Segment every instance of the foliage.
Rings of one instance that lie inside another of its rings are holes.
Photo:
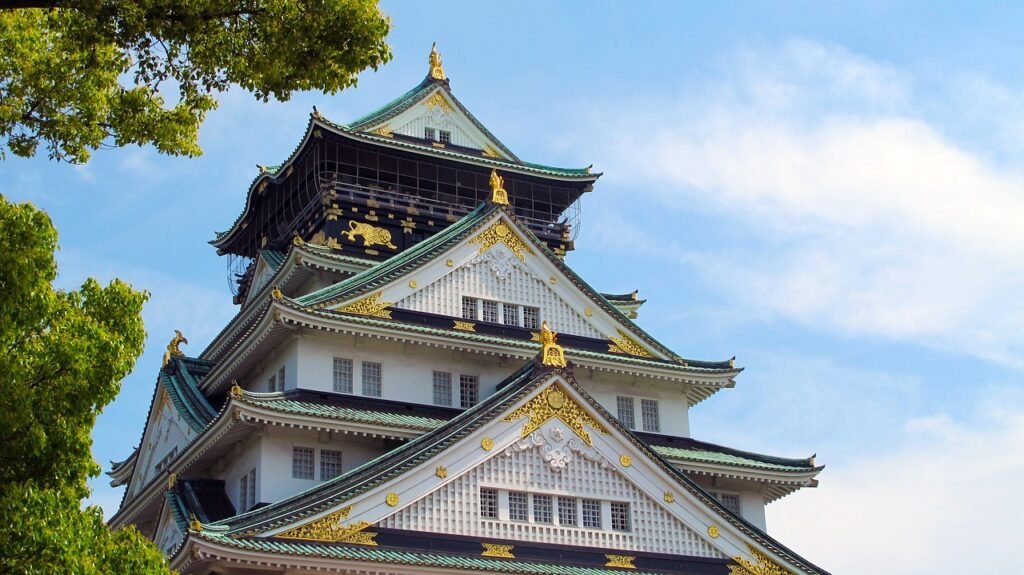
[[[58,235],[46,214],[30,205],[13,205],[0,196],[0,430],[0,522],[0,573],[167,573],[161,553],[134,530],[109,531],[98,508],[79,509],[79,500],[88,494],[86,480],[100,471],[91,456],[90,433],[100,410],[117,396],[121,379],[130,372],[143,347],[145,335],[140,312],[147,295],[116,279],[105,287],[90,278],[76,291],[55,290],[52,285],[57,273],[54,256]]]
[[[214,95],[237,85],[265,101],[272,97],[285,101],[296,91],[317,89],[330,93],[355,85],[358,73],[368,67],[376,69],[391,58],[385,39],[391,24],[371,0],[15,0],[0,3],[0,139],[14,155],[31,157],[43,143],[51,158],[78,163],[88,161],[91,151],[105,145],[152,144],[162,153],[192,156],[202,153],[197,142],[199,126],[216,104]],[[166,92],[177,92],[174,104],[167,106]]]

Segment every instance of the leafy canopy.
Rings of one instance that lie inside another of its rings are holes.
[[[16,156],[32,157],[43,144],[51,158],[82,164],[100,146],[151,145],[166,154],[193,156],[200,154],[198,130],[207,112],[216,107],[215,95],[236,84],[262,100],[288,100],[295,91],[316,90],[333,93],[356,84],[358,73],[368,67],[376,69],[392,57],[385,39],[391,24],[371,0],[0,0],[0,142]],[[171,105],[165,99],[168,93],[176,94]]]
[[[117,279],[105,286],[90,278],[76,291],[55,290],[52,285],[57,273],[54,255],[58,237],[48,215],[28,204],[10,204],[0,195],[0,430],[0,562],[0,573],[60,573],[167,574],[162,554],[133,528],[112,532],[104,525],[101,511],[95,507],[80,509],[80,500],[88,494],[86,479],[100,472],[91,455],[91,432],[97,415],[118,393],[121,381],[132,369],[146,339],[140,311],[148,296]]]

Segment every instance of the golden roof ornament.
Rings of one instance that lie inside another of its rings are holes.
[[[547,366],[564,368],[567,364],[564,354],[564,349],[556,343],[557,332],[555,332],[549,328],[546,320],[543,320],[541,327],[540,337],[542,344],[542,364]]]
[[[490,185],[492,193],[491,201],[495,204],[505,205],[509,205],[508,195],[506,191],[503,187],[503,177],[499,176],[495,169],[492,168],[492,171],[490,177]]]
[[[441,57],[436,48],[436,43],[434,41],[429,58],[430,69],[429,74],[430,77],[437,80],[446,80],[446,76],[443,67]]]
[[[167,346],[166,350],[163,356],[162,366],[166,366],[173,357],[184,357],[185,355],[178,347],[183,343],[188,345],[188,340],[183,335],[181,331],[175,329],[175,335]]]

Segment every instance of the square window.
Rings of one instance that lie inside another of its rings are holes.
[[[505,303],[502,305],[503,309],[503,323],[507,325],[518,326],[519,324],[519,305]]]
[[[293,447],[292,470],[292,477],[300,479],[314,479],[314,451],[312,448],[298,447]]]
[[[600,500],[587,499],[582,499],[582,526],[586,528],[602,529],[601,506]]]
[[[577,501],[575,498],[567,497],[558,497],[558,512],[559,524],[562,526],[577,526]]]
[[[451,131],[439,130],[439,141],[444,144],[449,144],[451,140]]]
[[[285,391],[286,375],[286,368],[282,365],[278,373],[277,391]]]
[[[320,457],[320,480],[325,481],[341,475],[342,471],[342,451],[328,450],[321,450]]]
[[[535,522],[540,523],[549,524],[553,523],[553,512],[552,497],[549,495],[533,494],[534,518]]]
[[[377,362],[370,362],[364,361],[362,364],[362,395],[372,397],[381,397],[382,391],[382,364]]]
[[[540,322],[539,321],[540,311],[538,307],[523,306],[523,327],[530,329],[539,329]]]
[[[252,509],[256,503],[256,493],[257,489],[256,482],[256,471],[255,468],[249,471],[248,492],[248,499],[246,509]]]
[[[641,402],[642,418],[644,431],[651,432],[660,432],[660,422],[658,400],[642,399]]]
[[[435,128],[426,127],[428,128],[424,128],[424,138],[428,140],[432,141],[436,140],[436,132]]]
[[[482,321],[486,322],[497,323],[498,321],[498,302],[487,300],[482,300]]]
[[[462,408],[468,408],[476,405],[479,401],[479,380],[477,376],[467,375],[460,375],[460,403]]]
[[[247,507],[249,498],[248,483],[248,474],[247,474],[240,477],[239,482],[239,492],[237,502],[238,502],[239,512],[244,512],[249,508]]]
[[[277,382],[276,374],[272,374],[274,375],[271,375],[268,381],[268,391],[271,392],[275,392],[276,390],[276,380]]]
[[[451,406],[452,400],[452,373],[435,371],[433,373],[433,400],[435,405]]]
[[[498,518],[498,490],[486,488],[480,488],[480,513],[482,517],[496,519]]]
[[[625,502],[611,502],[611,526],[613,530],[624,531],[630,531],[630,522],[629,503]]]
[[[509,491],[509,519],[513,521],[528,521],[528,502],[527,493],[523,492]]]
[[[740,503],[739,496],[735,494],[713,493],[716,499],[717,499],[730,511],[735,514],[740,514]]]
[[[634,399],[631,397],[619,396],[616,398],[617,416],[620,422],[626,427],[630,429],[635,429]]]
[[[478,320],[478,299],[464,296],[462,299],[462,317],[465,319]]]
[[[349,394],[353,393],[353,363],[351,359],[334,357],[333,362],[333,388],[335,392]]]

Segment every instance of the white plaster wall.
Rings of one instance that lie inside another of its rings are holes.
[[[239,497],[240,493],[240,478],[256,468],[256,503],[261,502],[260,492],[263,488],[264,478],[260,470],[261,454],[261,449],[260,445],[263,438],[259,434],[254,434],[236,446],[234,450],[222,458],[221,462],[214,466],[213,477],[225,481],[225,490],[237,513],[241,510]]]
[[[279,346],[274,352],[265,356],[250,373],[239,382],[241,386],[247,390],[257,392],[269,392],[269,380],[271,376],[279,373],[280,367],[284,364],[286,371],[286,382],[285,389],[295,389],[299,369],[298,346],[296,339],[292,339]]]
[[[637,431],[643,431],[641,407],[641,399],[653,399],[659,402],[660,434],[682,437],[689,437],[689,426],[687,392],[685,384],[666,383],[629,376],[599,372],[585,369],[577,369],[575,375],[577,382],[614,416],[617,416],[617,396],[634,397],[634,419]]]
[[[194,434],[191,427],[183,420],[167,396],[166,391],[161,387],[158,393],[158,408],[145,438],[138,464],[138,470],[132,479],[131,492],[133,496],[157,474],[155,465],[176,447],[180,449],[190,441]]]
[[[712,477],[701,475],[688,474],[688,476],[708,491],[738,495],[740,500],[740,515],[762,530],[766,531],[765,500],[761,485],[756,482],[737,479]]]

